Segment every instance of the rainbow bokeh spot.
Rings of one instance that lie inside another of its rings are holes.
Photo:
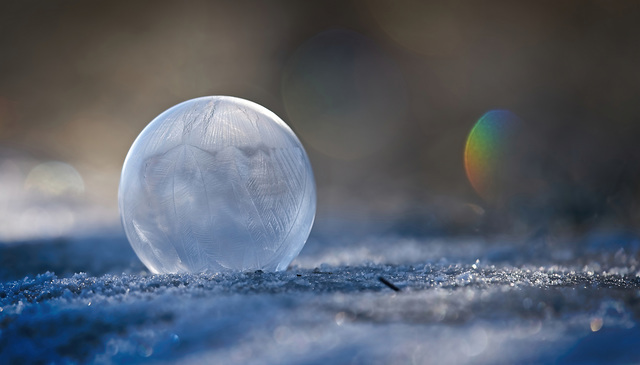
[[[518,151],[517,146],[523,123],[521,119],[511,112],[506,110],[491,110],[483,115],[476,123],[472,129],[467,139],[464,155],[466,173],[471,185],[482,198],[488,201],[494,201],[509,194],[511,176],[514,165],[514,157]]]

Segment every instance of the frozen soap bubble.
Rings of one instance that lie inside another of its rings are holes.
[[[262,106],[246,100],[227,96],[210,96],[185,101],[160,114],[138,136],[125,159],[119,189],[119,209],[126,234],[134,250],[144,264],[154,273],[164,273],[239,270],[284,270],[302,249],[310,232],[316,210],[316,190],[311,166],[303,146],[289,127],[276,115]]]

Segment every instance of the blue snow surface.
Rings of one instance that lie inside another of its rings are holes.
[[[562,245],[556,241],[471,237],[410,237],[391,234],[349,235],[315,228],[305,248],[287,271],[277,273],[257,272],[152,275],[144,268],[120,231],[97,235],[0,244],[0,364],[148,363],[157,364],[633,364],[640,363],[640,268],[639,264],[640,240],[632,233],[599,232]]]

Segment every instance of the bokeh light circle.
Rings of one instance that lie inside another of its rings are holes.
[[[454,2],[431,2],[415,0],[385,1],[377,0],[366,3],[374,18],[383,30],[397,43],[413,51],[430,56],[449,56],[457,54],[465,41],[465,26],[462,12],[464,8]]]
[[[322,32],[303,43],[289,61],[283,76],[282,89],[286,110],[296,131],[317,150],[329,156],[340,159],[351,160],[365,156],[387,145],[395,134],[399,123],[405,119],[407,96],[403,77],[394,62],[371,40],[353,31],[336,29]]]
[[[517,166],[523,161],[519,159],[524,147],[518,144],[522,142],[523,121],[512,112],[505,110],[491,110],[483,115],[476,123],[469,134],[466,143],[464,154],[464,163],[467,176],[472,186],[481,197],[488,201],[494,201],[507,197],[517,189],[519,173],[523,166]]]
[[[72,194],[77,195],[84,193],[85,187],[83,178],[75,168],[69,164],[58,161],[49,161],[36,166],[30,171],[25,180],[25,188],[29,190],[34,190],[49,196],[56,196]]]

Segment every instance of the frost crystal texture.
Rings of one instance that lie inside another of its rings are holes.
[[[212,96],[193,99],[174,106],[155,118],[138,136],[125,159],[119,189],[119,205],[121,218],[129,241],[142,262],[154,273],[164,273],[239,270],[284,270],[303,248],[315,217],[316,197],[314,178],[309,160],[300,142],[290,128],[276,115],[258,104],[234,97]]]

